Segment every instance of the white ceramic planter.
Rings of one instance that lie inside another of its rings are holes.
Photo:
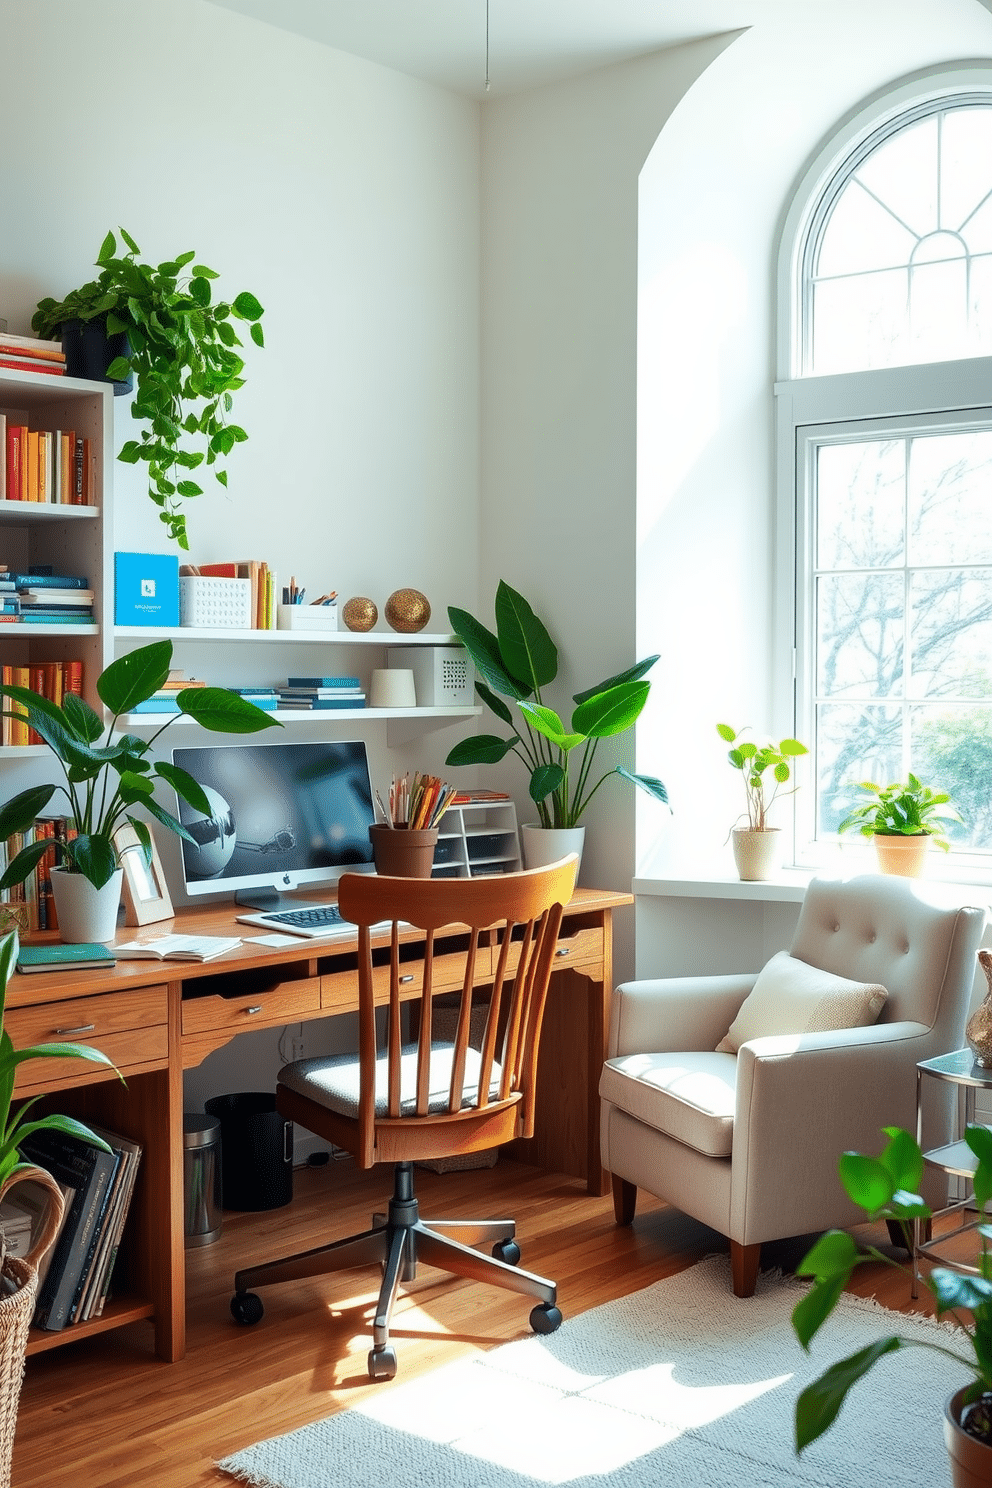
[[[732,834],[733,850],[739,877],[742,881],[766,881],[781,864],[781,841],[779,829],[771,828],[760,831],[746,829],[734,829]]]
[[[578,855],[580,870],[585,831],[583,826],[567,829],[545,828],[537,824],[525,824],[520,827],[521,845],[524,867],[528,869],[543,867],[556,862],[574,852]]]
[[[105,886],[98,890],[81,874],[72,874],[61,868],[54,868],[51,875],[60,940],[74,944],[109,942],[115,938],[123,874],[119,868]]]

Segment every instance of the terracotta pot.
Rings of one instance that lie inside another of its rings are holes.
[[[968,1435],[959,1424],[962,1400],[968,1386],[964,1386],[945,1403],[944,1422],[944,1437],[950,1461],[952,1488],[988,1488],[992,1483],[992,1447]]]
[[[769,828],[761,831],[753,831],[749,829],[734,829],[732,833],[733,851],[739,878],[743,881],[766,881],[780,864],[781,842],[779,829]]]
[[[880,872],[884,874],[912,877],[922,877],[931,841],[929,834],[913,836],[891,835],[875,835],[874,842]]]
[[[392,876],[430,878],[438,836],[438,828],[411,830],[407,828],[395,828],[382,823],[368,827],[377,874]]]

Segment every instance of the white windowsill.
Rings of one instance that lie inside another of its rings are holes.
[[[743,882],[722,862],[711,871],[697,865],[684,875],[643,873],[634,877],[631,888],[635,896],[771,902],[801,902],[810,879],[818,875],[833,877],[878,872],[874,857],[869,851],[842,852],[815,868],[782,867],[767,881]],[[936,888],[971,892],[978,903],[992,906],[992,869],[980,870],[971,865],[949,862],[938,852],[932,855],[922,882]]]

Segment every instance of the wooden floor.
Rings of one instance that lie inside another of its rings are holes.
[[[359,1271],[265,1290],[265,1318],[254,1328],[238,1328],[228,1313],[234,1269],[362,1229],[385,1198],[386,1170],[362,1174],[345,1162],[297,1172],[293,1206],[257,1215],[225,1214],[223,1234],[214,1245],[187,1252],[189,1338],[186,1359],[170,1367],[151,1353],[151,1325],[139,1324],[33,1357],[28,1362],[15,1442],[13,1488],[48,1488],[73,1481],[94,1488],[203,1488],[234,1484],[212,1462],[237,1448],[321,1418],[392,1385],[370,1385],[367,1375],[368,1323],[378,1277]],[[579,1183],[503,1159],[494,1169],[447,1175],[418,1172],[418,1191],[424,1216],[467,1218],[511,1215],[516,1219],[524,1266],[556,1279],[565,1318],[655,1282],[726,1246],[719,1236],[642,1194],[633,1228],[615,1227],[610,1200],[590,1198]],[[397,1383],[464,1355],[528,1334],[528,1304],[524,1299],[424,1269],[399,1302],[393,1334],[399,1361]],[[893,1307],[909,1308],[908,1287],[899,1275],[881,1266],[860,1272],[857,1289]],[[762,1263],[792,1267],[806,1250],[804,1242],[766,1248]]]

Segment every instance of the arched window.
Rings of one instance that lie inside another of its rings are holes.
[[[822,154],[798,192],[782,253],[790,276],[790,364],[778,385],[783,483],[789,486],[781,524],[795,598],[796,722],[798,736],[812,743],[814,783],[797,799],[797,861],[816,862],[843,816],[855,782],[903,780],[910,771],[951,792],[965,821],[951,831],[959,872],[965,853],[977,864],[992,860],[992,69],[985,84],[957,90],[935,87],[897,110],[890,99],[874,104],[875,119],[854,121]]]

